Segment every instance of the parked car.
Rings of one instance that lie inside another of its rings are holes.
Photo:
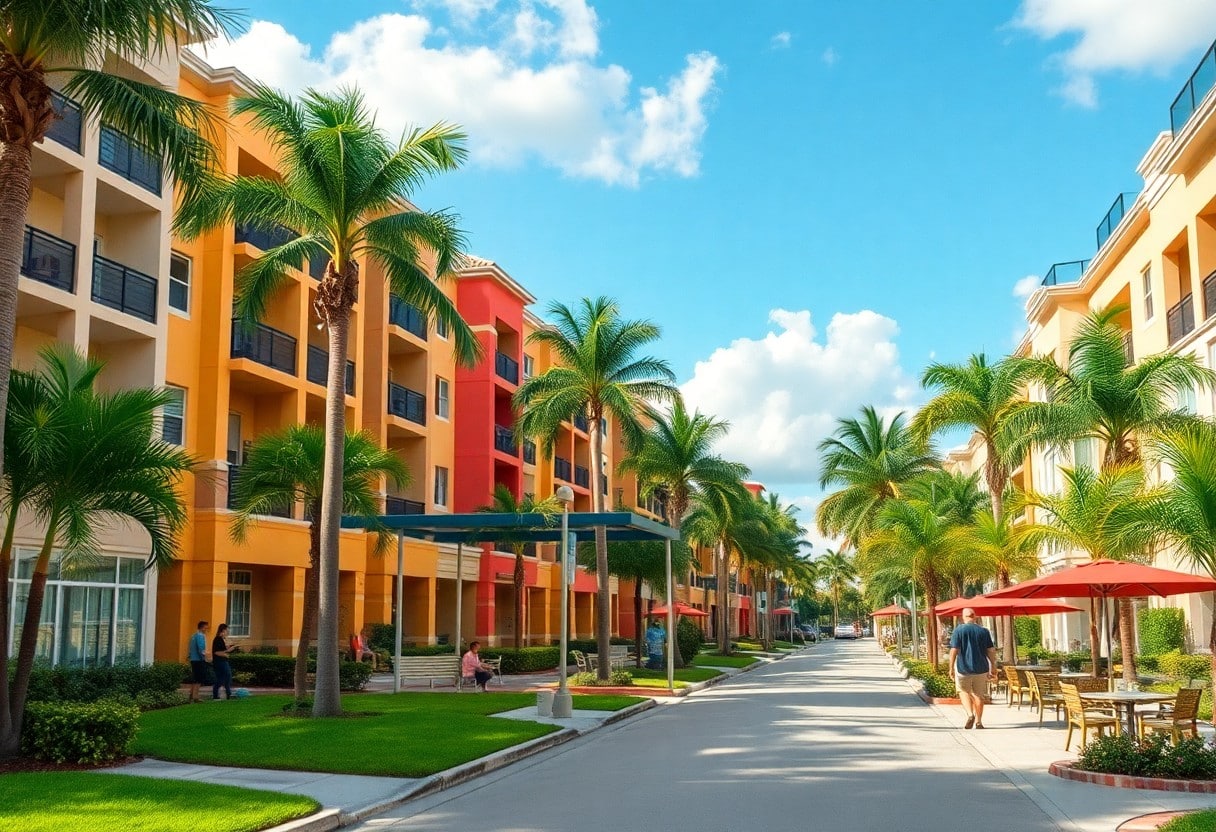
[[[817,641],[819,634],[818,629],[812,625],[804,624],[799,628],[807,640],[812,642]]]
[[[834,639],[856,639],[858,635],[857,631],[852,623],[838,623],[834,630]]]

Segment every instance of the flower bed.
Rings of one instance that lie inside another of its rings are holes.
[[[1075,763],[1054,763],[1050,772],[1063,778],[1117,787],[1207,793],[1216,793],[1216,745],[1200,737],[1185,738],[1176,745],[1170,743],[1168,735],[1161,733],[1139,741],[1127,736],[1102,736],[1085,746]]]

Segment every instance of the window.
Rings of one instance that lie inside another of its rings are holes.
[[[448,336],[448,323],[441,317],[436,314],[435,327],[435,332],[437,337],[446,339]]]
[[[1197,414],[1197,401],[1196,392],[1194,387],[1187,387],[1177,391],[1176,398],[1177,408],[1186,413],[1193,414]]]
[[[1076,440],[1074,443],[1074,467],[1085,467],[1093,470],[1097,470],[1097,440],[1090,438]]]
[[[162,440],[168,443],[179,446],[184,446],[184,409],[185,390],[179,387],[166,386],[166,395],[173,397],[163,406],[162,417]]]
[[[229,626],[229,635],[233,637],[248,637],[250,633],[252,585],[252,573],[248,570],[235,570],[229,569],[228,575],[227,615],[226,620]]]
[[[1042,491],[1049,494],[1054,494],[1060,491],[1061,482],[1059,469],[1060,457],[1058,450],[1049,447],[1044,453],[1043,459],[1044,465],[1041,473]]]
[[[1152,292],[1152,288],[1151,267],[1146,267],[1142,273],[1142,287],[1144,299],[1144,312],[1146,321],[1151,320],[1154,315],[1154,310]]]
[[[523,358],[523,377],[525,380],[532,377],[534,373],[534,369],[535,361],[534,357],[525,354]]]
[[[170,258],[168,303],[171,308],[187,314],[189,313],[190,291],[190,283],[192,264],[190,259],[173,251]]]
[[[1213,341],[1208,348],[1208,369],[1216,369],[1216,341]],[[1213,412],[1216,413],[1216,389],[1214,389],[1212,402],[1213,408]]]
[[[450,409],[449,394],[450,389],[448,380],[440,377],[436,377],[435,398],[435,415],[445,419],[449,418]]]
[[[437,507],[447,507],[448,487],[448,475],[449,471],[446,467],[436,466],[435,470],[434,491],[434,502]]]

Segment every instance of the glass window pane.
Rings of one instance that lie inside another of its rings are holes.
[[[141,642],[144,592],[140,589],[119,589],[118,606],[115,636],[114,656],[115,662],[128,662],[139,663],[141,658],[140,649]]]
[[[233,589],[228,590],[227,607],[227,622],[229,626],[229,634],[234,637],[248,637],[250,633],[251,605],[251,590],[245,589]]]
[[[49,663],[52,659],[56,614],[57,590],[55,586],[47,586],[40,617],[39,630],[35,653],[35,660]],[[14,655],[21,641],[28,600],[30,585],[24,582],[13,583],[14,596],[14,618],[13,635],[10,655]]]
[[[119,583],[126,584],[144,584],[145,580],[144,573],[144,560],[136,558],[121,558],[119,568]]]
[[[32,549],[17,549],[15,560],[15,578],[29,580],[33,574],[34,568],[38,555],[38,550]],[[59,578],[60,568],[60,552],[53,550],[48,568],[48,580],[55,580]]]
[[[73,582],[115,584],[118,558],[102,556],[82,557],[76,558],[62,566],[62,580]]]
[[[114,597],[114,587],[64,586],[63,591],[62,615],[59,630],[59,665],[92,667],[112,664],[112,617]]]

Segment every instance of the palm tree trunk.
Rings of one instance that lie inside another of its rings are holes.
[[[635,635],[635,663],[638,668],[642,667],[643,640],[642,635],[642,581],[640,577],[635,576],[634,585],[634,613]]]
[[[720,619],[719,638],[719,652],[726,656],[730,654],[730,600],[729,569],[725,545],[719,542],[719,567],[718,590]]]
[[[673,649],[673,667],[680,670],[686,666],[679,647],[678,632],[679,616],[675,615],[673,610],[672,619],[672,624],[675,631],[672,635],[671,642]],[[686,508],[686,504],[679,509],[679,514],[673,507],[677,504],[673,501],[668,503],[668,516],[675,519],[675,527],[678,539],[683,540],[680,534],[682,523],[682,513]],[[665,584],[669,579],[672,583],[670,595],[674,604],[676,603],[675,584],[675,575],[664,575]]]
[[[596,563],[598,580],[596,636],[599,659],[597,663],[597,677],[602,680],[610,679],[611,602],[606,530],[604,526],[595,526]],[[604,503],[599,481],[601,461],[603,457],[602,409],[597,407],[591,411],[590,437],[591,469],[594,474],[591,491],[593,512],[599,513],[604,510]]]
[[[1132,601],[1130,598],[1119,598],[1117,604],[1119,623],[1120,643],[1122,656],[1123,678],[1128,684],[1137,682],[1138,678],[1135,659],[1135,646],[1134,617]]]
[[[1002,647],[1003,661],[1007,664],[1016,664],[1016,634],[1013,615],[1002,619],[1002,636],[1003,642]],[[1007,570],[998,571],[998,588],[1007,588],[1010,584],[1010,576]]]
[[[1101,643],[1099,638],[1098,625],[1098,599],[1090,597],[1090,625],[1091,657],[1094,675],[1099,676],[1103,675],[1101,671]]]
[[[523,645],[523,631],[525,626],[523,605],[525,588],[525,564],[522,550],[517,545],[516,549],[513,576],[514,597],[515,611],[514,609],[515,627],[514,646],[518,651]]]
[[[938,668],[939,656],[939,628],[938,619],[935,608],[939,600],[939,588],[936,580],[928,580],[925,586],[925,592],[926,602],[929,614],[926,638],[927,642],[928,658],[936,672]]]
[[[1000,463],[995,445],[990,439],[987,444],[987,460],[985,466],[985,477],[988,487],[994,521],[999,527],[1004,516],[1003,493],[1008,481],[1008,477],[1004,465]],[[1014,620],[1011,615],[1000,620],[1003,659],[1006,664],[1016,663],[1016,650]],[[1010,577],[1007,571],[1003,570],[998,573],[998,588],[1004,589],[1010,585]]]
[[[1212,592],[1213,612],[1209,635],[1209,646],[1211,657],[1212,679],[1216,679],[1216,592]]]
[[[312,519],[309,528],[310,547],[309,552],[309,568],[306,573],[303,602],[303,614],[294,670],[294,695],[297,702],[304,700],[308,697],[307,674],[309,649],[313,633],[313,623],[317,615],[320,559],[320,532],[319,528],[320,502],[319,498],[312,501],[310,508]]]
[[[9,702],[9,652],[8,647],[10,638],[9,625],[10,582],[13,543],[19,506],[10,505],[3,541],[0,545],[0,760],[5,756],[5,741],[13,731]]]
[[[59,521],[59,512],[55,509],[47,520],[47,531],[32,574],[27,599],[27,604],[18,651],[16,670],[13,680],[9,699],[8,722],[8,731],[0,736],[0,759],[16,756],[20,748],[20,737],[30,677],[33,669],[51,554]]]
[[[25,227],[31,194],[31,148],[19,142],[0,142],[0,180],[6,184],[0,191],[0,438],[4,435],[5,419],[10,376],[14,351],[18,282],[22,258]],[[3,455],[0,453],[0,482],[3,478]],[[0,581],[8,581],[8,573],[4,573]]]
[[[326,437],[321,512],[317,669],[313,713],[314,717],[340,716],[342,708],[340,689],[338,644],[339,638],[339,527],[343,503],[343,479],[345,424],[345,372],[350,323],[349,306],[338,308],[324,306],[329,335],[329,347],[325,428]],[[339,282],[332,266],[318,290],[318,307],[336,289],[323,285],[328,281]],[[343,277],[351,278],[354,273],[354,264],[349,264]],[[345,295],[346,286],[338,285],[337,291]]]

